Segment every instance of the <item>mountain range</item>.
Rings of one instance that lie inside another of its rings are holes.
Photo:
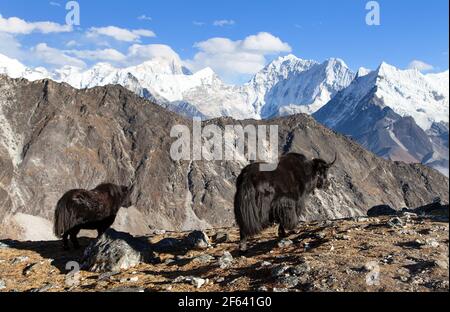
[[[0,237],[35,240],[54,240],[51,229],[54,210],[57,201],[67,190],[77,188],[90,189],[105,181],[120,184],[133,184],[132,207],[120,210],[115,227],[133,234],[149,234],[153,229],[182,230],[227,227],[234,225],[233,206],[236,179],[244,166],[248,163],[240,151],[235,161],[174,161],[170,155],[171,144],[176,140],[170,136],[173,125],[185,125],[192,131],[192,121],[147,100],[119,85],[111,85],[80,90],[48,79],[34,81],[15,79],[0,75]],[[399,209],[406,207],[414,208],[431,202],[438,197],[447,204],[449,180],[434,170],[420,164],[407,164],[383,159],[366,150],[354,141],[323,126],[306,113],[266,120],[237,120],[227,117],[203,121],[203,126],[214,123],[223,130],[228,125],[278,125],[278,151],[299,152],[310,158],[319,156],[329,161],[338,153],[337,163],[330,170],[331,189],[317,191],[308,200],[302,220],[323,220],[365,215],[370,208],[383,204]]]
[[[449,151],[448,140],[449,129],[448,112],[449,106],[448,71],[436,74],[423,74],[415,69],[401,70],[385,63],[372,71],[362,68],[355,73],[350,70],[343,60],[334,58],[321,63],[310,60],[303,60],[292,55],[277,58],[255,75],[248,83],[237,86],[226,84],[208,67],[193,74],[178,61],[172,59],[156,58],[136,66],[118,68],[106,63],[100,63],[86,70],[69,66],[51,71],[41,68],[29,68],[17,61],[0,55],[0,72],[14,78],[25,78],[32,81],[46,78],[59,82],[64,82],[78,89],[82,89],[113,84],[118,84],[147,99],[181,115],[189,117],[197,116],[206,119],[228,116],[238,120],[251,119],[268,119],[300,113],[310,114],[324,125],[348,136],[379,156],[389,159],[429,165],[448,176]]]

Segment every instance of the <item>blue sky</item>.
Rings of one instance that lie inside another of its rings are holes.
[[[183,1],[168,0],[162,1],[133,1],[79,0],[81,24],[70,31],[61,30],[65,23],[65,0],[18,0],[10,1],[0,0],[0,53],[17,58],[27,65],[34,66],[58,67],[66,60],[73,65],[90,66],[96,62],[105,60],[120,66],[130,65],[162,53],[174,54],[195,71],[207,65],[211,67],[228,82],[240,83],[246,80],[263,65],[279,55],[292,53],[299,57],[321,61],[331,57],[340,57],[355,71],[361,66],[375,69],[383,60],[400,68],[407,68],[413,60],[420,61],[424,70],[441,71],[448,69],[448,0],[414,0],[379,0],[381,26],[368,26],[365,22],[367,1],[355,0],[323,0],[305,1],[293,0],[275,1],[271,0]],[[108,25],[129,31],[120,38],[103,34]],[[33,23],[46,21],[57,23],[60,27],[51,32]],[[22,27],[12,22],[11,17],[17,17],[32,27],[17,30],[5,29],[5,27]],[[217,37],[227,39],[220,41],[210,40]],[[134,52],[129,51],[134,44]]]

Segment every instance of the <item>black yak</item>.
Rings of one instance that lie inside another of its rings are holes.
[[[69,235],[74,248],[80,248],[77,238],[77,236],[81,229],[97,230],[99,236],[103,234],[113,223],[120,208],[123,207],[127,208],[131,206],[130,195],[131,191],[129,187],[110,184],[102,184],[91,190],[76,189],[66,192],[58,202],[56,208],[54,218],[54,232],[57,237],[62,237],[64,249],[69,249],[68,240]]]
[[[237,180],[237,189],[234,202],[234,210],[236,221],[240,230],[240,251],[246,251],[248,237],[258,234],[264,229],[274,224],[279,224],[278,233],[280,237],[287,237],[286,232],[295,228],[298,224],[300,215],[304,207],[306,198],[317,188],[322,189],[328,188],[329,184],[327,177],[329,168],[336,162],[337,154],[333,162],[329,163],[321,159],[307,160],[305,156],[297,153],[291,153],[281,157],[277,167],[274,171],[260,171],[260,163],[253,163],[243,169]]]

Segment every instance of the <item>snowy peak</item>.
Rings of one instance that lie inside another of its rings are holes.
[[[27,67],[15,59],[10,58],[0,53],[0,73],[8,76],[12,78],[25,78],[29,80],[37,80],[46,78],[50,78],[51,74],[44,68],[40,67],[33,69]]]
[[[262,118],[268,118],[280,115],[288,115],[298,113],[312,113],[318,110],[330,100],[336,93],[349,85],[355,76],[343,61],[339,59],[330,59],[320,64],[314,61],[299,59],[295,57],[289,56],[284,58],[279,58],[270,64],[263,70],[257,74],[255,78],[251,83],[260,94],[255,106]]]
[[[402,116],[409,116],[413,117],[416,123],[425,131],[429,129],[434,122],[448,122],[448,115],[449,111],[448,102],[448,75],[428,76],[415,69],[401,70],[389,64],[382,63],[377,71],[377,76],[376,85],[377,89],[376,96],[382,100],[384,105],[389,107]]]
[[[328,127],[352,137],[365,147],[381,157],[408,162],[420,162],[435,168],[448,176],[448,138],[448,123],[449,119],[448,90],[448,73],[432,74],[425,75],[414,69],[402,70],[383,62],[376,70],[366,74],[360,72],[355,80],[318,111],[313,115],[316,119]]]
[[[357,72],[356,77],[357,78],[363,77],[367,75],[371,72],[371,70],[364,67],[360,67]]]

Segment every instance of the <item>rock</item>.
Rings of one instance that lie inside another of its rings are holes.
[[[225,232],[218,232],[214,237],[214,242],[217,243],[217,244],[230,242],[230,238],[229,233]]]
[[[377,268],[375,267],[378,265],[376,261],[369,261],[371,262],[367,262],[363,267],[363,270],[367,272],[370,272]]]
[[[225,281],[225,278],[223,277],[219,277],[215,280],[217,284],[218,283],[221,283]]]
[[[387,225],[388,225],[393,228],[402,228],[404,225],[403,221],[398,217],[393,217],[395,218],[391,218],[388,222]]]
[[[291,246],[293,244],[292,240],[291,240],[287,238],[283,238],[283,239],[279,241],[277,245],[278,245],[279,248],[285,248]]]
[[[109,272],[103,273],[98,276],[98,281],[104,281],[110,279],[114,276],[120,274],[120,272],[118,271],[114,272]]]
[[[166,230],[162,230],[156,229],[152,231],[152,234],[157,235],[162,235],[166,234]]]
[[[299,276],[302,275],[309,273],[311,269],[308,263],[306,262],[304,262],[302,263],[290,268],[290,272],[291,274]]]
[[[190,248],[199,249],[206,249],[211,246],[210,245],[210,241],[208,236],[205,232],[201,231],[193,231],[186,237],[185,241],[186,245]]]
[[[115,231],[114,229],[108,229],[101,237],[89,245],[86,249],[83,256],[81,268],[93,272],[114,272],[122,270],[126,270],[137,265],[142,262],[150,262],[154,259],[154,255],[149,249],[149,245],[135,238],[129,234]]]
[[[343,234],[337,234],[336,236],[335,234],[335,239],[340,240],[350,240],[350,236]]]
[[[299,281],[298,277],[294,276],[283,276],[278,279],[278,282],[282,285],[287,288],[293,288],[297,286],[299,282]]]
[[[174,259],[170,258],[169,258],[165,260],[164,263],[165,265],[169,265],[176,262]]]
[[[279,264],[281,265],[278,265],[273,268],[272,267],[271,273],[272,277],[279,277],[284,275],[290,268],[289,266],[283,264]]]
[[[120,280],[121,283],[130,282],[136,282],[140,279],[137,277],[133,277],[129,278],[124,278]]]
[[[263,267],[268,267],[272,266],[272,263],[267,261],[262,261],[264,262],[261,262],[260,266]]]
[[[261,286],[257,288],[257,291],[260,292],[268,292],[268,288],[265,286]]]
[[[236,284],[244,280],[244,276],[243,278],[242,276],[237,278],[229,282],[229,286],[230,285]]]
[[[367,212],[367,216],[372,217],[384,216],[395,215],[397,214],[397,211],[388,205],[378,205],[380,206],[375,206],[368,210]]]
[[[433,248],[438,248],[440,245],[438,241],[436,239],[432,238],[430,238],[426,239],[426,241],[427,245],[431,246]]]
[[[219,260],[218,262],[221,269],[225,269],[231,266],[233,262],[233,258],[231,254],[227,251],[224,251],[223,255]]]
[[[0,279],[0,290],[6,289],[6,282],[5,281]]]
[[[215,257],[212,256],[208,254],[203,254],[193,259],[192,262],[202,264],[207,264],[215,260]]]
[[[381,262],[386,264],[390,264],[394,263],[394,256],[391,254],[390,254],[386,256],[381,260]]]
[[[47,284],[41,287],[36,289],[33,289],[29,292],[47,292],[55,286],[49,283],[47,283]]]
[[[287,292],[290,291],[286,288],[273,288],[273,292]]]
[[[21,256],[14,258],[11,262],[12,264],[16,264],[24,262],[26,262],[30,259],[29,258],[28,256]]]
[[[0,249],[7,249],[11,247],[5,243],[1,242],[0,243]]]
[[[175,278],[172,282],[173,283],[183,283],[181,282],[187,281],[185,280],[189,277],[181,276],[179,276]]]
[[[202,278],[194,277],[193,276],[190,280],[191,284],[197,288],[200,288],[207,283],[207,280]]]
[[[33,263],[28,265],[23,269],[22,274],[25,276],[27,276],[31,274],[36,267],[37,265],[37,263]]]
[[[449,262],[448,258],[446,259],[440,259],[435,261],[436,266],[437,266],[442,269],[447,270],[448,270],[449,266]]]

